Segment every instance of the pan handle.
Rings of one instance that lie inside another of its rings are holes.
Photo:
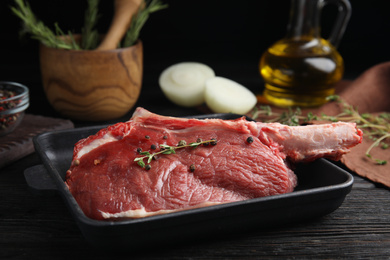
[[[27,183],[30,189],[34,192],[39,194],[48,193],[52,194],[53,193],[58,191],[57,187],[53,181],[51,177],[44,166],[45,165],[37,165],[32,167],[28,168],[24,171],[24,176]]]

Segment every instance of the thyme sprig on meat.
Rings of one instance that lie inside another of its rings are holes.
[[[380,115],[376,115],[365,113],[360,114],[356,108],[346,102],[337,95],[333,95],[328,97],[329,102],[330,101],[338,102],[342,108],[342,112],[335,116],[330,116],[325,114],[315,115],[310,112],[305,116],[304,116],[299,108],[294,109],[290,108],[286,111],[280,113],[274,112],[270,106],[260,106],[254,108],[250,115],[253,119],[257,119],[261,118],[263,122],[269,123],[272,122],[277,122],[291,126],[295,126],[317,120],[321,120],[333,122],[341,121],[348,122],[354,122],[357,126],[363,130],[365,136],[374,141],[373,144],[365,151],[365,156],[373,160],[376,164],[383,165],[388,161],[372,157],[371,152],[376,146],[384,149],[388,148],[388,144],[384,141],[390,137],[390,113],[381,113]]]
[[[178,144],[177,146],[170,146],[165,144],[161,144],[159,145],[160,149],[160,151],[153,153],[148,152],[150,151],[145,151],[139,150],[139,154],[145,156],[135,158],[134,160],[139,166],[148,170],[151,168],[150,164],[153,159],[156,155],[163,154],[167,155],[171,154],[175,154],[177,149],[181,149],[187,147],[191,147],[194,149],[201,145],[207,146],[208,145],[215,145],[217,144],[217,140],[213,138],[212,139],[204,141],[200,140],[199,138],[196,142],[192,142],[188,144],[187,144],[185,140],[181,140]],[[145,164],[144,159],[147,159]]]

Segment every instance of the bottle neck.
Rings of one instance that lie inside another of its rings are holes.
[[[320,36],[319,19],[320,21],[320,9],[319,4],[321,4],[321,0],[291,0],[290,17],[289,23],[287,29],[287,38],[295,39],[298,40],[302,39],[319,38]]]

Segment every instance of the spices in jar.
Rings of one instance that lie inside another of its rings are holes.
[[[17,94],[14,92],[9,90],[5,90],[1,89],[0,92],[0,112],[4,111],[9,110],[17,106],[20,101],[18,100],[7,101],[6,99],[8,99],[13,97]],[[20,113],[15,113],[17,114],[13,114],[0,116],[0,130],[4,130],[11,126],[12,124],[16,122],[20,115]]]

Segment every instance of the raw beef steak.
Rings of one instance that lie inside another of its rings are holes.
[[[109,219],[136,218],[217,204],[291,192],[297,184],[296,176],[288,166],[288,162],[310,161],[320,157],[336,159],[362,140],[362,132],[351,123],[340,123],[312,126],[290,127],[279,124],[269,124],[250,122],[243,118],[232,120],[209,119],[205,120],[187,119],[159,116],[139,107],[127,123],[119,123],[101,130],[96,134],[80,141],[75,145],[72,163],[66,175],[66,183],[81,208],[88,217],[96,219]],[[138,165],[135,159],[143,156],[140,151],[147,151],[152,154],[160,151],[160,145],[176,146],[183,139],[187,144],[201,140],[211,140],[215,138],[217,145],[200,145],[195,148],[187,147],[176,149],[174,154],[158,154],[150,163],[150,169]]]

